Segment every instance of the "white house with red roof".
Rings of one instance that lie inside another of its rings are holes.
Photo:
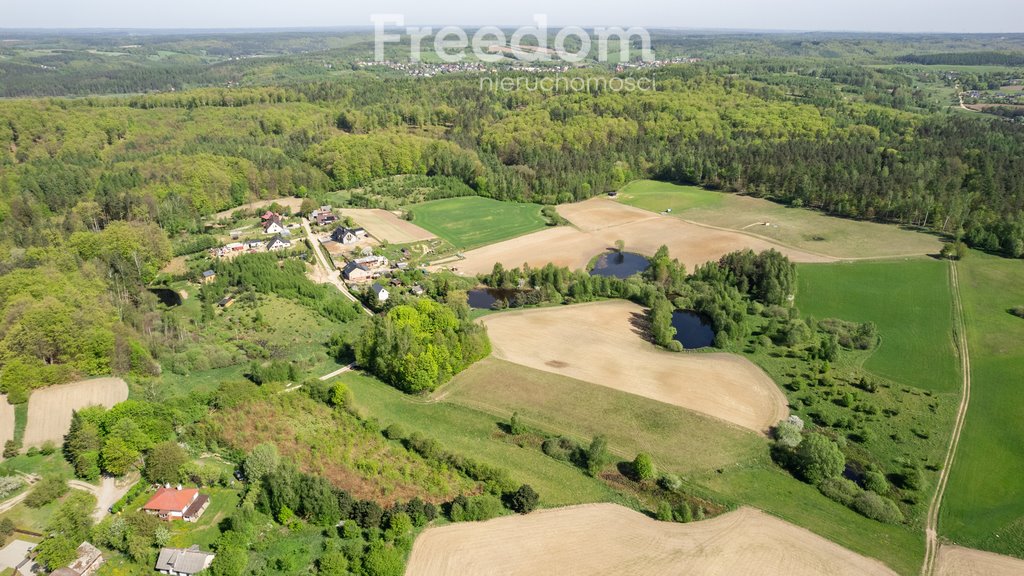
[[[209,496],[201,494],[194,488],[182,488],[179,484],[176,488],[166,487],[160,487],[151,499],[143,506],[142,510],[166,520],[182,519],[188,522],[194,522],[199,519],[208,506],[210,501]]]

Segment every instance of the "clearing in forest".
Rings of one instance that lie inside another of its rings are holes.
[[[485,317],[480,320],[487,326],[495,357],[536,369],[558,374],[679,406],[762,433],[788,415],[787,400],[771,378],[755,365],[742,357],[721,353],[676,353],[660,350],[646,340],[641,325],[646,321],[643,307],[624,301],[606,301],[583,305],[515,311]]]
[[[39,446],[47,441],[51,441],[59,445],[69,430],[73,412],[89,406],[100,405],[109,408],[128,398],[128,385],[122,378],[97,378],[33,390],[29,399],[27,425],[23,443],[25,447]]]
[[[677,218],[655,214],[605,198],[595,198],[581,203],[559,205],[558,212],[573,224],[545,230],[467,252],[464,260],[455,264],[461,274],[489,273],[497,261],[508,267],[520,267],[524,262],[536,267],[550,263],[575,269],[583,269],[593,257],[613,247],[617,240],[623,240],[627,251],[651,256],[663,245],[690,270],[701,264],[717,259],[727,253],[747,248],[758,252],[775,248],[797,262],[829,262],[832,258],[787,247],[768,240],[733,231],[716,229],[687,222]]]
[[[404,244],[425,241],[435,238],[434,234],[411,222],[402,219],[392,212],[380,209],[346,209],[339,210],[343,216],[351,217],[357,225],[366,229],[371,235],[379,240],[388,242],[392,244]]]
[[[665,574],[719,576],[751,573],[766,576],[883,576],[896,574],[878,561],[858,555],[808,531],[751,508],[743,508],[706,521],[685,524],[658,522],[630,509],[609,503],[539,511],[523,516],[504,517],[481,523],[462,523],[428,529],[415,541],[406,572],[407,576],[440,576],[460,574],[501,574],[505,575],[574,574],[632,576]]]

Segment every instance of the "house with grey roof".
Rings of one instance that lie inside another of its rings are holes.
[[[174,548],[161,548],[154,570],[162,574],[169,574],[175,576],[191,576],[204,570],[212,564],[215,554],[201,551],[197,545],[186,549]]]

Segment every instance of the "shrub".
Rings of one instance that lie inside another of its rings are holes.
[[[1015,306],[1015,307],[1011,309],[1011,314],[1012,314],[1021,318],[1024,318],[1024,306]]]
[[[20,445],[13,440],[9,440],[5,442],[3,453],[3,458],[12,458],[16,456],[20,453]]]
[[[521,435],[527,432],[526,426],[523,424],[518,415],[518,412],[513,412],[510,420],[509,427],[510,434],[515,435]]]
[[[884,474],[876,470],[872,470],[865,473],[864,484],[864,488],[880,495],[886,495],[890,490],[890,486]]]
[[[401,440],[406,437],[406,433],[404,428],[399,424],[395,423],[390,425],[383,431],[383,435],[390,440]]]
[[[24,483],[21,478],[12,475],[10,476],[4,476],[0,477],[0,499],[5,499],[21,487]]]
[[[799,472],[806,481],[814,485],[818,485],[826,479],[839,476],[843,472],[845,465],[845,457],[836,443],[826,437],[816,433],[811,433],[806,436],[797,450],[797,464]]]
[[[509,509],[520,514],[527,514],[533,511],[539,502],[539,496],[535,490],[528,484],[523,484],[516,492],[510,495],[508,504]]]
[[[845,478],[839,477],[825,479],[819,486],[820,492],[827,497],[846,506],[850,506],[854,500],[861,492],[860,488],[853,482]]]
[[[664,490],[673,491],[678,490],[682,485],[682,481],[678,475],[669,473],[665,473],[659,478],[658,483]]]
[[[646,453],[639,453],[632,463],[632,471],[636,480],[641,481],[653,480],[656,476],[656,471],[655,466],[650,455]]]
[[[660,521],[669,522],[673,521],[673,513],[671,505],[666,501],[661,501],[658,506],[656,513],[656,519]]]
[[[52,441],[48,440],[40,447],[39,452],[40,454],[46,456],[53,454],[56,450],[56,444]]]
[[[869,491],[862,491],[854,500],[852,506],[854,510],[867,517],[884,523],[895,524],[899,523],[903,521],[903,514],[895,503],[891,500]]]
[[[43,479],[34,486],[26,498],[24,502],[29,508],[39,508],[48,504],[56,500],[68,492],[69,488],[65,482],[59,478],[53,477],[49,477]]]
[[[801,430],[797,424],[784,420],[778,423],[773,432],[777,443],[788,448],[796,448],[803,440]]]
[[[580,450],[579,444],[569,438],[561,437],[556,438],[548,438],[542,444],[542,451],[547,455],[558,460],[565,461],[575,461]]]

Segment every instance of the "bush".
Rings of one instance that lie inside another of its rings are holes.
[[[1024,318],[1024,306],[1016,306],[1012,308],[1010,312],[1014,315],[1021,318]]]
[[[656,519],[660,521],[669,522],[673,521],[673,513],[671,505],[666,501],[661,501],[658,506],[656,513]]]
[[[853,482],[845,478],[839,477],[825,479],[819,486],[820,492],[827,497],[846,506],[850,506],[854,500],[861,492],[860,488]]]
[[[775,438],[777,443],[788,448],[795,448],[800,445],[802,438],[801,430],[799,426],[784,419],[778,423],[773,432]]]
[[[399,424],[395,423],[390,425],[383,431],[383,435],[390,440],[401,440],[406,437],[406,433],[404,428]]]
[[[674,491],[679,489],[682,485],[682,481],[678,475],[669,473],[666,473],[661,476],[658,481],[659,486],[668,491]]]
[[[862,491],[854,500],[852,506],[854,510],[867,517],[884,523],[895,524],[902,522],[904,518],[902,513],[896,504],[891,500],[869,491]]]
[[[645,481],[654,479],[656,476],[656,471],[655,466],[650,455],[646,453],[639,453],[632,463],[632,471],[637,481]]]
[[[510,421],[509,426],[509,430],[510,434],[515,435],[521,435],[526,433],[527,429],[520,419],[517,412],[513,412]]]
[[[809,484],[820,485],[825,479],[837,477],[842,473],[845,467],[845,457],[836,443],[826,437],[816,433],[811,433],[806,436],[799,447],[796,454],[796,462],[801,475]]]
[[[542,451],[547,455],[558,460],[569,462],[577,459],[577,456],[581,449],[579,445],[574,441],[568,438],[561,437],[549,438],[542,443]]]
[[[13,440],[9,440],[5,442],[3,453],[3,458],[12,458],[17,456],[20,452],[20,445]]]
[[[453,522],[470,521],[483,521],[503,515],[504,507],[498,497],[488,494],[470,497],[457,497],[450,506],[449,517]]]
[[[516,492],[510,495],[508,505],[509,509],[520,514],[527,514],[533,511],[539,502],[539,496],[533,488],[527,484],[523,484]]]
[[[876,470],[872,470],[865,473],[864,483],[864,487],[868,490],[883,496],[889,493],[890,489],[890,486],[884,474]]]
[[[43,479],[34,486],[24,501],[25,505],[31,508],[40,508],[56,500],[68,492],[69,488],[65,482],[59,478],[53,477],[49,477]]]
[[[52,441],[48,440],[39,448],[39,453],[44,456],[48,456],[56,452],[56,444]]]

